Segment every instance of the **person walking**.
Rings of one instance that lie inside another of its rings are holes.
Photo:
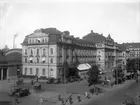
[[[80,94],[77,95],[78,100],[79,104],[81,102],[81,98]]]

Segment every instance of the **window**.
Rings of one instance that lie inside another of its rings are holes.
[[[32,74],[32,68],[30,68],[30,74]]]
[[[42,40],[43,44],[45,41],[43,38]]]
[[[45,55],[46,49],[43,49],[43,55]]]
[[[37,58],[37,63],[39,63],[39,58]]]
[[[50,69],[50,77],[54,76],[53,75],[53,69]]]
[[[25,55],[27,55],[27,49],[25,49]]]
[[[53,54],[53,48],[49,49],[51,50],[51,54]]]
[[[100,57],[98,60],[100,61]]]
[[[38,77],[39,72],[38,68],[36,68],[36,74]]]
[[[45,68],[43,68],[42,71],[42,75],[45,75]]]
[[[42,58],[42,63],[45,63],[46,58],[44,58],[46,57]]]
[[[53,59],[52,57],[50,62],[53,63]]]
[[[39,55],[39,49],[37,49],[37,55]]]
[[[31,55],[33,55],[33,52],[31,48]]]
[[[27,58],[25,58],[25,63],[27,63]]]
[[[30,63],[33,63],[33,59],[31,57],[30,59]]]
[[[25,76],[27,73],[27,68],[25,66]]]

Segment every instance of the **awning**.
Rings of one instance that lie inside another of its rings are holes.
[[[30,59],[30,61],[34,59],[30,58],[29,61]]]
[[[42,58],[42,61],[45,61],[45,58]]]
[[[87,62],[86,64],[82,64],[78,65],[77,69],[80,70],[87,70],[91,68],[91,67]]]

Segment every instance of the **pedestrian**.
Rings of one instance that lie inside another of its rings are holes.
[[[77,95],[78,101],[79,102],[81,102],[81,98],[80,94]]]
[[[90,93],[88,91],[87,96],[88,100],[90,97]]]
[[[64,98],[61,98],[61,101],[62,105],[65,105]]]
[[[70,105],[73,103],[72,100],[72,95],[69,99],[69,101]]]
[[[32,86],[34,84],[33,80],[32,78],[31,82]]]
[[[16,105],[20,103],[18,95],[16,93],[15,98],[15,103]]]
[[[61,95],[59,93],[58,98],[58,100],[61,101]]]

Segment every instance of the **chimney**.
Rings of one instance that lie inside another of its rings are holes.
[[[93,33],[93,30],[91,30],[91,33]]]

